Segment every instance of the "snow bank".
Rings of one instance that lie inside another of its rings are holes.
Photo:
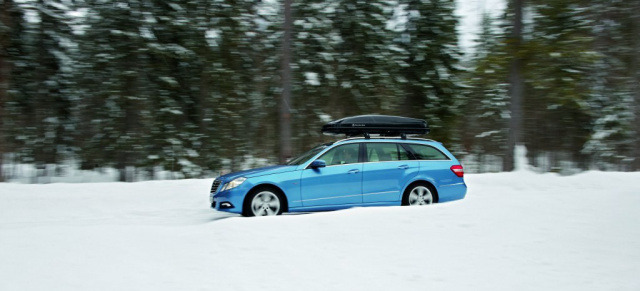
[[[0,184],[0,290],[257,290],[635,290],[640,290],[637,272],[640,268],[640,228],[636,225],[640,218],[640,173],[612,173],[590,172],[568,177],[519,171],[514,173],[466,175],[470,190],[465,200],[422,207],[356,208],[342,211],[258,218],[245,218],[213,212],[207,208],[210,180],[157,181],[134,183],[50,184],[46,185]]]

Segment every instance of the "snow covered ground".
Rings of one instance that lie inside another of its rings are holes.
[[[412,290],[640,290],[640,173],[613,173],[589,172],[569,177],[521,171],[513,173],[467,175],[468,197],[461,201],[421,207],[356,208],[342,211],[258,218],[245,218],[212,212],[207,207],[211,179],[125,183],[60,184],[34,185],[0,183],[0,291],[59,290]]]

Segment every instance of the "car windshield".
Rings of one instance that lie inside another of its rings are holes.
[[[323,144],[312,149],[293,159],[289,161],[286,165],[298,165],[302,164],[332,144]]]

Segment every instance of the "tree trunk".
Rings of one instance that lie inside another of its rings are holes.
[[[6,0],[0,0],[0,182],[4,182],[3,163],[3,158],[4,154],[7,150],[6,146],[4,118],[6,117],[4,105],[6,104],[8,97],[8,92],[10,85],[11,70],[7,48],[10,44],[11,38],[11,31],[12,27],[10,11],[11,11],[12,1]]]
[[[280,150],[279,161],[281,165],[292,156],[291,135],[291,90],[292,86],[291,67],[291,50],[292,28],[292,12],[291,10],[292,0],[284,0],[284,34],[282,44],[282,93],[279,106],[280,141]]]
[[[631,60],[631,72],[634,82],[633,92],[634,96],[634,115],[635,119],[634,126],[635,133],[634,162],[632,167],[634,171],[640,170],[640,15],[637,13],[632,13],[632,32],[633,46],[634,48]],[[638,11],[640,8],[640,0],[635,0],[632,5],[633,11]]]
[[[512,171],[515,167],[514,151],[517,144],[521,143],[523,118],[522,109],[524,86],[522,74],[522,61],[520,57],[520,48],[522,40],[523,18],[523,0],[511,0],[511,5],[514,13],[512,33],[508,44],[510,47],[511,60],[509,70],[509,94],[511,99],[509,107],[510,111],[510,118],[508,123],[507,151],[503,163],[503,171]]]

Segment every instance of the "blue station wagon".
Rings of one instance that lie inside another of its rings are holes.
[[[251,216],[279,215],[284,212],[301,212],[333,210],[363,206],[424,205],[461,199],[465,197],[467,191],[462,165],[441,143],[426,139],[399,137],[370,137],[367,133],[366,137],[350,138],[318,146],[292,160],[288,164],[236,172],[221,176],[214,180],[210,193],[211,207],[216,210]]]

